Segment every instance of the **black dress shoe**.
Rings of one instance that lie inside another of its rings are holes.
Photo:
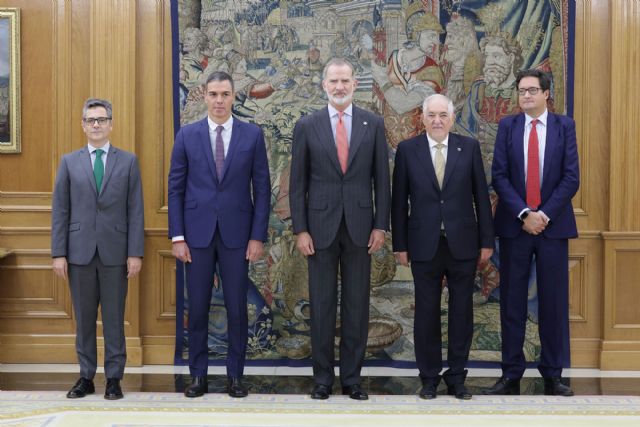
[[[454,396],[458,399],[465,400],[470,400],[472,397],[472,395],[465,386],[464,383],[458,383],[456,384],[448,385],[447,390],[448,394]]]
[[[482,391],[483,395],[520,395],[520,379],[511,379],[503,376],[497,381],[495,385],[489,388]]]
[[[81,377],[69,391],[66,396],[68,398],[80,398],[84,397],[88,394],[92,394],[95,392],[95,388],[94,384],[92,380]]]
[[[324,400],[328,399],[331,394],[332,391],[330,386],[325,385],[321,384],[315,384],[313,390],[312,390],[310,395],[312,399]]]
[[[236,398],[242,398],[248,396],[248,391],[246,387],[242,383],[240,378],[232,377],[228,377],[228,392],[229,396]]]
[[[201,377],[193,377],[191,385],[186,388],[184,393],[186,397],[192,398],[199,397],[203,395],[208,392],[207,376]]]
[[[120,384],[120,379],[115,378],[107,379],[105,390],[104,398],[108,400],[117,400],[123,398],[123,393]]]
[[[362,388],[360,384],[355,384],[351,385],[342,387],[342,395],[348,395],[351,399],[358,400],[368,400],[368,394]]]
[[[561,377],[544,377],[544,389],[545,395],[565,396],[568,397],[575,395],[571,388],[561,382]]]
[[[428,378],[422,380],[422,387],[419,393],[420,398],[428,400],[435,399],[437,395],[437,390],[441,377],[439,376],[435,378]]]

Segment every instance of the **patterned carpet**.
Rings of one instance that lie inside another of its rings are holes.
[[[640,396],[579,396],[571,398],[536,396],[507,396],[501,397],[475,396],[471,401],[460,401],[448,396],[441,396],[431,401],[424,401],[415,396],[372,396],[367,402],[357,402],[342,396],[332,396],[328,401],[315,401],[304,395],[280,395],[254,394],[244,399],[233,399],[223,394],[209,394],[199,399],[188,399],[177,393],[130,392],[122,400],[113,402],[105,401],[99,393],[77,401],[66,399],[63,392],[0,392],[0,425],[18,427],[87,427],[143,427],[152,426],[163,427],[186,426],[216,427],[227,426],[241,427],[344,426],[447,426],[587,426],[640,426]]]

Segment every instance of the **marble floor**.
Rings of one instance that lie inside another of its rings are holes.
[[[78,366],[73,364],[0,364],[0,390],[11,391],[66,391],[77,379]],[[592,369],[566,369],[564,375],[577,395],[617,395],[640,396],[640,371],[603,371]],[[245,372],[245,379],[251,393],[268,394],[307,394],[313,386],[311,367],[279,367],[246,367]],[[127,368],[123,382],[124,392],[182,392],[186,384],[191,383],[187,367],[179,366],[150,365],[150,366]],[[421,385],[415,369],[406,369],[375,367],[364,367],[362,373],[363,381],[362,385],[371,395],[411,395],[417,393]],[[492,385],[500,374],[499,369],[470,369],[466,384],[474,394],[479,394],[483,388]],[[536,370],[527,370],[521,384],[522,395],[537,395],[543,393],[543,383]],[[209,393],[225,392],[226,379],[224,367],[209,367]],[[101,368],[95,378],[98,394],[104,389],[104,376]],[[337,378],[333,393],[339,393],[339,379]],[[445,394],[445,385],[441,384],[440,392]]]

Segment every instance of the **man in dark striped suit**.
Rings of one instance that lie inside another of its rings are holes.
[[[352,65],[341,59],[332,59],[326,64],[323,74],[323,86],[329,101],[329,106],[299,120],[294,130],[290,184],[290,200],[293,231],[297,237],[297,249],[308,258],[311,316],[312,354],[315,386],[311,394],[313,399],[327,399],[331,393],[334,377],[334,342],[336,319],[338,266],[340,266],[341,288],[340,379],[343,393],[356,400],[367,400],[369,395],[361,387],[360,372],[365,353],[368,330],[371,254],[382,247],[389,224],[390,186],[388,151],[382,117],[352,105],[352,99],[357,83],[354,77]]]

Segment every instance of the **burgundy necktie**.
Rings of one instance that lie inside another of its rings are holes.
[[[539,151],[539,145],[536,127],[538,120],[534,119],[531,123],[531,128],[528,145],[526,185],[526,198],[527,204],[531,209],[536,210],[539,206],[541,202],[540,187],[540,174]]]
[[[349,151],[346,128],[345,129],[343,118],[344,112],[338,112],[338,121],[336,127],[336,141],[338,158],[343,174],[346,173],[348,160],[348,155]]]
[[[218,179],[221,181],[224,167],[225,154],[224,156],[224,144],[222,136],[222,132],[224,128],[223,126],[219,126],[216,128],[217,136],[216,134],[215,155],[215,162]]]

